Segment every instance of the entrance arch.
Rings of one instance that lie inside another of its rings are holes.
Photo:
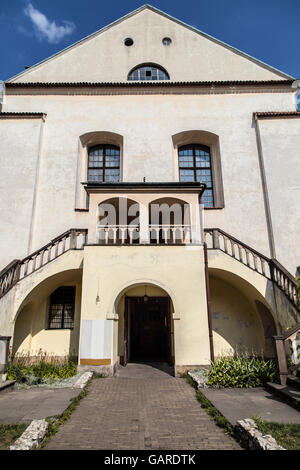
[[[127,362],[161,362],[173,365],[174,361],[174,328],[172,314],[174,308],[172,300],[168,293],[162,288],[154,284],[148,283],[142,283],[137,285],[129,286],[118,298],[118,302],[116,308],[119,318],[118,353],[122,365],[126,366]]]

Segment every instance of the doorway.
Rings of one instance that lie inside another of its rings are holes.
[[[169,297],[145,297],[126,297],[125,302],[125,320],[124,329],[125,337],[126,355],[129,361],[134,362],[166,362],[171,365],[172,360],[171,351],[171,330]]]

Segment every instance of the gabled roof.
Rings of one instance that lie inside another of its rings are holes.
[[[229,45],[194,27],[189,25],[182,21],[148,4],[146,4],[131,12],[106,26],[87,36],[67,47],[23,71],[7,80],[7,83],[13,81],[17,78],[31,72],[36,67],[64,53],[82,43],[89,40],[120,23],[146,9],[148,9],[194,32],[215,43],[224,47],[241,56],[274,73],[276,73],[286,79],[293,79],[295,78],[253,57],[248,54],[241,51],[234,47]]]

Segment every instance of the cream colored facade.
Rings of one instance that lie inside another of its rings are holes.
[[[31,259],[31,274],[21,265],[21,277],[0,299],[0,335],[12,335],[13,352],[35,356],[42,351],[50,355],[76,357],[83,368],[99,367],[111,374],[120,361],[132,359],[133,343],[133,310],[125,313],[128,299],[157,298],[168,298],[167,337],[169,359],[177,372],[199,365],[208,365],[213,355],[230,354],[238,351],[273,356],[272,335],[282,332],[299,321],[299,312],[270,274],[248,262],[246,247],[268,259],[275,258],[294,277],[299,264],[300,207],[300,120],[296,110],[293,78],[149,6],[145,6],[5,82],[0,122],[1,208],[0,261],[2,268],[15,259],[21,260],[37,250],[40,267]],[[99,244],[99,216],[101,203],[126,199],[138,205],[139,240],[130,244],[128,230],[126,242]],[[199,205],[200,186],[180,183],[178,156],[179,147],[190,144],[204,145],[210,149],[214,198],[213,208]],[[88,183],[88,157],[91,146],[116,145],[120,151],[120,181],[114,185]],[[157,203],[185,205],[187,217],[178,230],[183,238],[166,244],[162,237],[151,242],[150,206]],[[73,328],[50,329],[48,323],[51,294],[62,285],[76,287]],[[42,256],[39,250],[55,238],[74,227],[78,230],[87,229],[87,238],[58,252],[46,263],[49,246]],[[127,81],[128,75],[136,66],[154,63],[169,73],[168,81]],[[209,245],[209,231],[213,228],[229,235],[228,244],[236,240],[235,256],[215,244]],[[133,46],[124,45],[125,38],[133,38]],[[205,264],[205,240],[208,247],[208,265]],[[170,45],[163,45],[162,38],[171,38]]]

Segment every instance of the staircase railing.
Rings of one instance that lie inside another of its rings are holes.
[[[286,385],[287,377],[289,374],[289,368],[294,370],[300,368],[300,361],[298,358],[297,343],[297,335],[300,331],[300,323],[297,323],[293,328],[288,331],[283,335],[278,336],[274,336],[275,343],[279,370],[281,383],[282,385]],[[294,365],[295,366],[289,367],[287,359],[286,350],[286,344],[287,340],[291,342],[292,353],[292,357]]]
[[[263,255],[247,245],[228,234],[222,230],[217,228],[208,228],[204,230],[204,238],[208,249],[219,249],[258,273],[273,281],[286,295],[295,307],[298,308],[297,285],[295,278],[275,259],[271,259]]]
[[[70,229],[52,240],[40,249],[29,255],[22,260],[14,260],[0,272],[0,298],[6,294],[17,282],[55,259],[62,254],[71,249],[81,249],[86,241],[87,229]]]

